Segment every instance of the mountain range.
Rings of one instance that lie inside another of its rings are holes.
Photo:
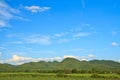
[[[111,71],[120,70],[120,63],[118,62],[117,62],[110,60],[99,60],[83,61],[79,61],[78,59],[72,58],[66,58],[60,62],[56,61],[50,62],[41,61],[37,62],[31,62],[19,65],[13,65],[4,63],[6,64],[0,64],[0,72],[16,71],[38,71],[42,70],[46,71],[55,70],[70,70],[74,69],[79,70],[84,70],[89,71],[93,68],[97,70],[98,71]]]

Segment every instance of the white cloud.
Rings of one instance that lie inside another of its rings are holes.
[[[84,32],[80,32],[82,33],[78,33],[74,35],[72,36],[74,37],[83,37],[92,35],[92,33]]]
[[[12,59],[10,60],[14,61],[18,61],[23,59],[23,57],[20,57],[16,55],[13,55]],[[24,57],[24,59],[25,59],[25,58]]]
[[[22,57],[17,55],[13,55],[11,59],[6,60],[5,63],[10,63],[17,64],[29,62],[34,58],[25,57]]]
[[[0,63],[3,63],[2,59],[1,61],[0,59]]]
[[[25,6],[25,9],[31,11],[33,13],[43,12],[48,10],[52,8],[50,7],[44,7],[36,6],[32,5],[34,6]]]
[[[19,12],[19,10],[13,8],[8,5],[5,1],[6,0],[0,0],[0,27],[4,27],[8,25],[8,21],[11,19],[17,18],[18,19],[22,18],[18,16]]]
[[[23,64],[29,62],[33,62],[44,61],[48,61],[46,62],[51,61],[60,61],[64,58],[59,57],[47,58],[34,58],[26,57],[15,55],[13,55],[11,59],[6,60],[5,63],[9,63],[17,65]]]
[[[7,60],[7,62],[17,62],[28,61],[32,59],[33,58],[23,57],[17,55],[13,55],[11,59]]]
[[[62,61],[63,58],[59,57],[55,57],[54,56],[53,61]]]
[[[62,57],[58,57],[44,58],[35,58],[27,57],[19,56],[15,54],[11,56],[13,57],[12,58],[5,60],[3,61],[5,62],[1,61],[1,63],[8,63],[16,65],[25,64],[23,63],[33,62],[44,61],[48,62],[49,61],[53,62],[51,61],[59,61],[59,62],[66,58],[75,58],[82,61],[88,61],[95,56],[91,54],[87,56],[90,56],[88,57],[83,57],[85,56],[80,57],[71,55],[65,55]],[[119,59],[119,61],[120,61],[120,60]]]
[[[70,55],[64,55],[63,59],[64,58],[78,58],[76,56]]]
[[[51,61],[62,61],[63,58],[61,57],[54,57],[52,58],[38,58],[39,61],[48,61],[46,62]]]
[[[120,64],[120,59],[118,61]]]
[[[87,55],[89,56],[84,56],[80,57],[80,60],[83,61],[88,61],[96,57],[95,55],[91,54]]]
[[[120,45],[116,42],[112,42],[112,44],[110,45],[114,46],[118,46]]]
[[[84,61],[88,61],[88,59],[86,58],[82,58],[79,60]]]
[[[90,54],[89,53],[88,58],[94,58],[95,56],[96,55]]]

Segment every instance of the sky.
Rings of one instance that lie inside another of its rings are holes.
[[[96,59],[103,60],[112,60],[120,62],[120,7],[120,0],[0,0],[0,63],[4,63],[15,64],[19,65],[28,62],[35,62],[43,60],[44,61],[53,61],[55,60],[60,61],[68,57],[76,58],[80,60],[87,60],[85,61]]]

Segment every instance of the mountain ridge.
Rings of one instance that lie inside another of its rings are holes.
[[[98,60],[82,61],[77,60],[79,59],[71,58],[66,58],[60,62],[56,61],[50,62],[41,61],[37,62],[32,62],[26,63],[19,65],[4,64],[0,64],[0,72],[13,71],[33,71],[44,70],[48,71],[46,70],[70,70],[74,69],[79,70],[85,70],[89,71],[93,68],[94,68],[99,71],[107,71],[120,70],[120,63],[118,62],[117,62],[110,60]]]

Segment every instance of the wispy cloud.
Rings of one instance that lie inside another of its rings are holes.
[[[73,37],[83,37],[92,35],[92,33],[86,32],[79,32],[81,33],[74,34]]]
[[[13,44],[36,44],[45,45],[49,45],[53,42],[51,42],[51,38],[49,36],[38,34],[26,34],[28,35],[24,34],[15,34],[11,35],[13,34],[9,34],[5,36],[9,38],[14,38],[18,40],[16,41],[12,41],[8,43]]]
[[[0,26],[1,28],[7,26],[7,22],[3,20],[0,20]]]
[[[17,9],[15,9],[8,5],[5,1],[6,0],[0,0],[0,27],[4,27],[8,26],[8,24],[9,20],[14,19],[23,19],[23,18],[19,16],[19,12],[21,12]]]
[[[24,34],[26,33],[22,33],[10,34],[6,35],[7,38],[14,38],[14,41],[10,41],[10,43],[15,44],[36,44],[45,45],[49,45],[53,43],[57,44],[60,43],[62,43],[60,44],[70,42],[80,39],[78,38],[82,38],[93,35],[94,33],[95,35],[95,31],[94,31],[90,29],[92,28],[87,26],[90,26],[90,24],[83,24],[82,26],[82,30],[77,29],[79,28],[75,29],[74,28],[71,32],[71,29],[65,32],[55,33],[47,35],[34,33],[30,34],[32,33],[28,33]],[[87,27],[85,27],[86,25]]]
[[[15,9],[11,7],[6,3],[2,0],[0,2],[0,11],[1,15],[0,13],[1,17],[5,17],[5,19],[9,19],[15,16],[12,15],[18,13],[18,10]]]
[[[120,45],[116,42],[112,42],[111,45],[114,46],[118,46]]]
[[[65,36],[69,33],[67,32],[63,32],[65,33],[57,33],[53,35],[56,39],[57,38]]]
[[[50,7],[44,7],[38,6],[32,5],[34,6],[25,6],[25,9],[32,12],[33,13],[43,12],[48,10],[52,8]]]
[[[49,36],[39,35],[33,35],[31,36],[31,35],[23,38],[23,40],[27,43],[32,44],[36,44],[47,45],[51,44],[50,37]]]
[[[57,41],[60,43],[69,42],[71,40],[66,38],[62,38]]]
[[[84,37],[92,35],[96,33],[96,32],[93,26],[90,25],[92,24],[87,23],[83,23],[81,24],[76,28],[71,31],[71,32],[73,35],[73,37]]]
[[[21,41],[12,41],[8,43],[12,44],[23,44],[25,42]]]

